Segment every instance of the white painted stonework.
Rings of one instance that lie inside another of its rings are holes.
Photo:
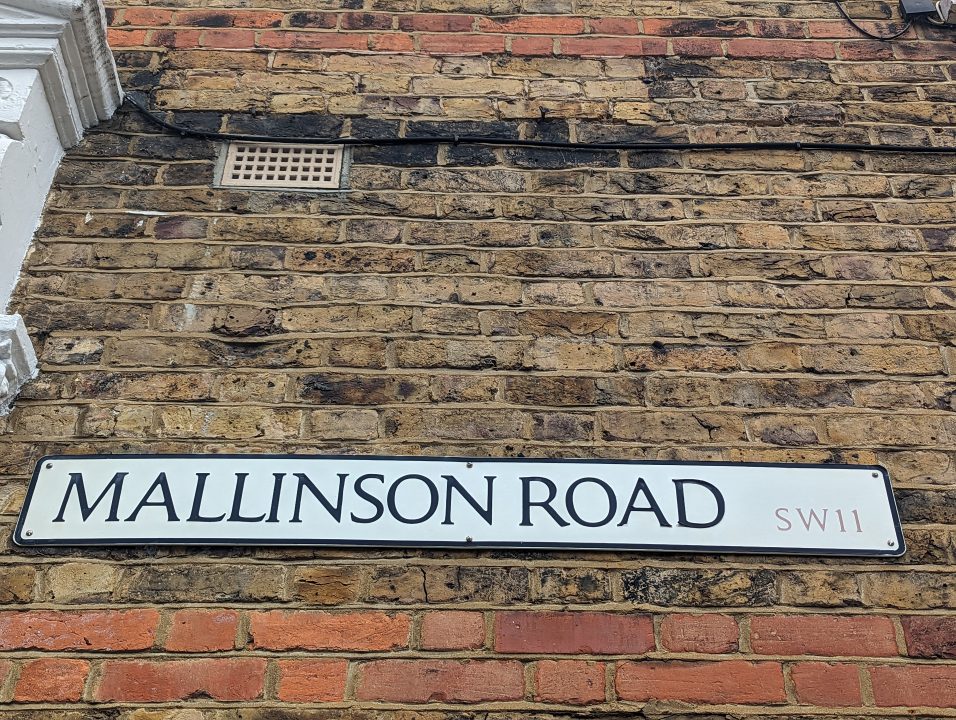
[[[20,267],[39,220],[50,184],[64,152],[38,71],[33,69],[0,70],[0,253],[4,259],[0,266],[0,310],[4,310],[12,293]]]
[[[21,317],[17,315],[0,315],[0,415],[6,414],[13,399],[22,386],[37,374],[37,360],[31,343]]]
[[[6,311],[21,266],[37,226],[53,177],[65,150],[81,141],[84,130],[110,117],[121,102],[122,94],[112,55],[107,44],[105,15],[99,0],[0,0],[0,313]],[[19,315],[0,315],[0,416],[8,410],[12,397],[35,372],[36,358]]]

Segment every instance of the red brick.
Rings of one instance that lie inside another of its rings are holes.
[[[885,657],[898,655],[894,626],[890,618],[867,616],[785,615],[755,616],[751,619],[751,645],[754,652],[763,654]]]
[[[151,609],[120,611],[61,612],[55,611],[13,612],[0,613],[0,650],[23,649],[112,651],[142,650],[152,647],[159,620],[159,611]]]
[[[613,17],[609,18],[597,18],[589,19],[590,33],[602,35],[622,35],[631,36],[640,34],[641,30],[638,20],[630,18]]]
[[[565,35],[576,35],[584,32],[584,20],[580,18],[564,17],[532,16],[526,16],[506,19],[498,19],[486,17],[479,18],[479,28],[482,32],[524,34]]]
[[[473,29],[474,18],[468,15],[432,14],[423,14],[421,15],[405,15],[399,16],[399,29],[405,31],[452,32],[469,32]]]
[[[716,40],[700,38],[676,38],[670,41],[674,56],[697,57],[719,57],[723,55],[723,49],[720,41]]]
[[[315,611],[269,611],[252,614],[250,630],[254,647],[278,650],[297,648],[305,649],[377,651],[408,647],[410,617],[404,614],[390,615],[380,612],[332,613]]]
[[[643,22],[644,34],[651,35],[701,37],[726,37],[746,35],[751,34],[746,21],[741,20],[702,18],[686,19],[645,18]]]
[[[505,40],[503,36],[468,34],[456,34],[452,35],[421,35],[421,51],[433,54],[468,55],[470,54],[499,53],[504,52]]]
[[[616,680],[617,694],[623,700],[643,701],[654,700],[670,700],[719,704],[772,704],[786,702],[782,668],[780,663],[735,661],[717,662],[669,662],[645,661],[641,662],[626,662],[619,665]]]
[[[277,27],[281,25],[284,14],[280,12],[268,11],[229,11],[233,18],[233,27],[240,27],[260,28]]]
[[[793,59],[814,58],[831,59],[835,57],[835,51],[832,44],[824,41],[807,41],[760,39],[733,39],[728,41],[727,48],[727,56],[732,57],[767,59]]]
[[[298,28],[321,29],[331,29],[337,26],[339,19],[338,14],[329,12],[303,11],[294,13],[289,16],[289,23],[290,27]]]
[[[267,660],[259,658],[231,658],[227,659],[204,659],[157,662],[135,661],[108,661],[104,663],[102,679],[95,693],[95,699],[99,701],[144,702],[163,702],[203,696],[213,700],[228,701],[251,700],[261,697]]]
[[[956,58],[956,48],[952,42],[923,42],[899,42],[893,43],[894,56],[900,60],[908,60],[937,62],[943,60],[951,60]]]
[[[344,700],[348,662],[344,660],[281,660],[278,662],[279,674],[277,696],[279,700],[290,702],[332,702]]]
[[[230,610],[196,610],[191,609],[177,611],[173,616],[165,648],[171,651],[204,652],[234,649],[236,633],[238,622],[238,613]]]
[[[421,632],[421,645],[423,649],[433,650],[474,649],[483,646],[485,637],[484,618],[481,612],[449,611],[428,613],[423,617]]]
[[[495,621],[495,648],[498,652],[515,653],[545,652],[549,653],[638,654],[647,652],[655,647],[652,619],[646,615],[583,612],[498,612]]]
[[[258,43],[260,47],[277,48],[310,49],[320,49],[363,50],[367,49],[367,35],[359,33],[314,32],[277,31],[267,31],[262,33]]]
[[[225,48],[240,49],[255,47],[255,32],[251,30],[207,30],[202,33],[200,40],[201,47],[216,48]]]
[[[175,48],[198,48],[201,31],[197,30],[155,30],[149,32],[149,44],[153,46]]]
[[[542,56],[551,55],[553,52],[554,40],[549,37],[536,36],[534,37],[518,37],[512,38],[510,48],[512,54],[517,55]]]
[[[108,42],[111,47],[132,47],[145,45],[146,39],[146,30],[130,30],[111,28],[107,32],[107,38]]]
[[[813,20],[808,22],[808,29],[810,37],[815,38],[851,39],[859,37],[859,33],[847,23],[842,20]]]
[[[674,652],[722,653],[733,652],[738,649],[739,629],[736,621],[732,617],[718,614],[695,615],[687,614],[676,614],[664,617],[660,626],[662,649]]]
[[[457,661],[449,660],[383,660],[362,664],[359,669],[355,698],[361,700],[419,703],[436,702],[471,703],[522,699],[524,692],[523,668],[520,662],[492,660]]]
[[[869,669],[875,702],[879,706],[943,707],[948,708],[956,707],[956,665],[903,665],[873,667]]]
[[[218,28],[227,27],[231,27],[235,25],[235,14],[229,10],[224,9],[220,10],[192,10],[176,12],[172,24],[199,27],[214,27]]]
[[[392,28],[392,15],[385,13],[346,12],[342,14],[340,22],[343,29],[352,30],[384,30]]]
[[[409,52],[414,50],[414,42],[412,36],[402,33],[387,33],[383,34],[368,35],[368,46],[370,50],[374,50],[382,52]]]
[[[840,57],[845,60],[892,60],[894,55],[892,46],[878,41],[854,41],[856,42],[840,43]]]
[[[564,55],[595,57],[641,56],[666,55],[667,41],[660,38],[619,38],[584,37],[580,38],[563,38],[560,42],[560,52]]]
[[[807,29],[802,21],[794,20],[775,19],[771,20],[754,20],[752,24],[753,28],[753,34],[755,37],[778,38],[793,38],[797,39],[806,37],[807,33]]]
[[[798,702],[827,707],[861,706],[862,700],[858,666],[847,664],[834,664],[822,663],[797,663],[791,669],[791,676],[794,681]]]
[[[166,25],[170,24],[173,15],[172,11],[149,8],[138,8],[134,7],[125,9],[123,16],[123,20],[124,24],[137,26],[152,27]]]
[[[851,39],[861,37],[860,33],[843,20],[813,20],[808,23],[809,35],[813,37],[840,39]],[[894,23],[868,20],[862,21],[866,28],[878,34],[892,33],[899,30],[900,26]]]
[[[14,700],[22,702],[76,702],[82,698],[85,684],[90,668],[90,663],[83,660],[56,658],[46,658],[26,662],[22,667],[14,692]]]
[[[569,660],[544,660],[537,663],[536,676],[536,701],[581,705],[601,702],[605,700],[605,663]]]
[[[915,616],[902,618],[902,625],[906,642],[907,652],[911,657],[956,659],[956,617],[950,616],[945,617],[931,616]]]

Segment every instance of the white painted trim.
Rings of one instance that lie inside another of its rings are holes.
[[[0,0],[0,72],[7,68],[36,69],[40,74],[52,110],[63,147],[68,148],[80,142],[84,130],[111,116],[123,98],[116,69],[106,39],[106,24],[104,10],[97,0]]]
[[[37,375],[37,358],[21,317],[17,315],[0,315],[0,417],[8,412],[10,404],[23,385]]]
[[[38,70],[33,69],[0,70],[0,178],[0,258],[0,312],[4,311],[15,285],[20,266],[39,222],[51,182],[64,152]]]
[[[22,263],[38,223],[58,165],[65,150],[79,143],[86,129],[111,116],[123,99],[113,56],[107,44],[105,12],[99,0],[0,0],[0,313],[7,307]],[[20,386],[35,374],[36,358],[19,315],[0,315],[0,415],[5,413]]]

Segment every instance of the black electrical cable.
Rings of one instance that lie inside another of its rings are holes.
[[[168,122],[154,114],[142,103],[127,93],[124,98],[146,118],[156,125],[181,136],[228,142],[292,143],[352,146],[393,146],[445,144],[458,145],[462,144],[573,150],[699,151],[717,150],[728,151],[779,150],[799,151],[803,150],[885,152],[924,154],[956,154],[956,146],[897,145],[885,144],[806,142],[802,141],[782,142],[717,142],[705,143],[683,142],[599,142],[595,143],[472,136],[465,135],[396,137],[342,138],[300,136],[292,137],[227,133],[195,129]]]
[[[888,41],[896,39],[908,32],[913,25],[913,19],[908,19],[902,28],[896,32],[885,36],[876,34],[859,25],[857,21],[849,15],[840,0],[832,0],[842,16],[849,24],[866,37],[881,41]]]

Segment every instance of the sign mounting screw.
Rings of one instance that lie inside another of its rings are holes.
[[[45,465],[46,469],[51,469],[52,467],[52,463],[48,463]]]
[[[872,475],[873,478],[877,478],[879,477],[879,473],[875,472],[873,472]]]
[[[33,531],[31,530],[27,530],[25,533],[26,537],[27,535],[28,537],[33,535]]]
[[[467,462],[466,465],[467,468],[472,468],[473,466],[473,462]]]
[[[895,541],[891,540],[888,540],[887,543],[888,546],[891,547],[895,546]]]

